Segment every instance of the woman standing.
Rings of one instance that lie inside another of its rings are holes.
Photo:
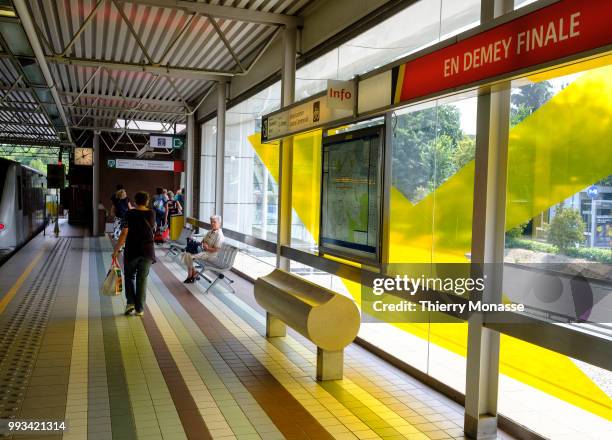
[[[168,191],[168,201],[166,205],[166,209],[167,215],[166,223],[168,224],[168,218],[174,215],[180,215],[182,212],[182,206],[180,202],[176,199],[172,191]]]
[[[163,227],[167,218],[166,215],[166,210],[167,198],[164,194],[164,189],[160,187],[156,188],[156,193],[153,198],[153,207],[155,211],[155,222],[158,229]]]
[[[133,197],[137,207],[127,212],[122,226],[122,230],[113,252],[113,257],[116,258],[121,248],[125,242],[124,259],[124,274],[127,303],[124,315],[129,315],[135,311],[137,316],[143,316],[146,297],[147,279],[150,267],[155,261],[154,238],[155,213],[148,207],[149,197],[148,193],[140,191]]]
[[[119,189],[114,195],[111,199],[112,200],[111,215],[114,215],[114,228],[113,237],[116,241],[120,234],[122,226],[123,221],[128,211],[133,208],[131,203],[127,196],[125,189]]]

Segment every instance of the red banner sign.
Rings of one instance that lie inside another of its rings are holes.
[[[440,50],[408,62],[398,68],[396,89],[394,94],[395,102],[401,102],[501,75],[607,45],[612,44],[612,0],[562,0],[556,3],[466,39]]]

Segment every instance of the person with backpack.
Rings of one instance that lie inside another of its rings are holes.
[[[135,194],[134,200],[136,205],[135,209],[129,210],[125,216],[121,233],[114,249],[113,258],[117,258],[121,248],[125,244],[123,263],[124,269],[125,290],[127,302],[125,315],[131,315],[134,311],[137,316],[143,316],[146,298],[147,280],[151,264],[155,263],[154,236],[155,215],[154,211],[148,208],[149,197],[148,193],[141,191]]]
[[[165,225],[167,219],[166,214],[166,209],[167,199],[163,192],[164,192],[163,188],[159,187],[156,190],[156,194],[153,198],[153,208],[155,212],[155,222],[159,230]]]
[[[181,203],[177,200],[172,191],[168,191],[168,197],[169,199],[166,205],[167,211],[167,217],[169,217],[173,215],[180,215],[182,212],[182,207]]]

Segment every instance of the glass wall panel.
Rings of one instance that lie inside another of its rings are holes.
[[[478,25],[480,14],[480,0],[422,0],[412,5],[337,48],[298,69],[296,76],[296,99],[299,100],[326,89],[326,79],[348,80],[357,74],[362,74],[470,28]]]
[[[514,0],[514,8],[517,9],[529,5],[529,4],[537,2],[539,0]]]
[[[436,263],[469,263],[473,198],[476,119],[477,102],[475,96],[466,96],[459,99],[434,102],[410,107],[396,112],[393,117],[392,154],[392,176],[389,254],[390,271],[404,274],[406,266],[399,270],[393,264],[416,264],[416,270],[423,270],[424,266]],[[439,315],[432,313],[420,322],[385,324],[379,323],[363,324],[360,335],[373,344],[463,393],[465,385],[467,327],[466,323],[441,323]]]
[[[254,96],[227,110],[225,140],[224,226],[230,229],[270,240],[275,242],[278,205],[278,189],[277,185],[279,148],[277,144],[260,144],[261,116],[279,108],[280,104],[280,83],[276,83]]]
[[[268,274],[276,268],[276,254],[268,252],[258,248],[246,245],[246,244],[231,239],[227,239],[227,243],[236,246],[239,250],[233,268],[245,274],[250,278],[255,279]]]
[[[292,198],[293,213],[291,235],[291,243],[292,247],[310,251],[315,250],[319,235],[320,217],[321,173],[322,130],[318,130],[293,137],[294,149],[293,155]]]
[[[501,414],[536,432],[546,438],[555,439],[608,439],[612,433],[612,372],[538,346],[501,334],[501,341],[498,409]]]
[[[512,83],[510,132],[509,136],[504,281],[504,299],[525,305],[525,313],[612,340],[611,314],[612,306],[612,150],[609,144],[612,134],[612,57],[606,56],[531,76]],[[529,427],[554,436],[564,433],[575,438],[603,438],[601,428],[603,423],[612,421],[611,373],[512,338],[506,338],[501,352],[502,376],[507,385],[501,397],[501,405],[510,417]],[[538,410],[518,405],[519,401],[540,402]],[[542,420],[554,421],[547,425]]]
[[[200,187],[200,201],[199,220],[208,221],[209,217],[215,213],[215,189],[216,167],[216,147],[217,125],[217,119],[213,118],[202,125],[201,142]]]
[[[476,97],[468,96],[454,101],[440,101],[399,111],[393,117],[393,138],[387,142],[387,148],[392,148],[391,238],[390,253],[392,263],[414,262],[427,264],[457,262],[468,263],[471,243],[471,229],[476,117]],[[382,349],[463,392],[465,381],[465,357],[467,328],[465,324],[425,322],[406,324],[362,323],[360,336]],[[318,238],[319,220],[321,165],[321,131],[296,136],[294,143],[293,208],[304,226],[303,230],[293,225],[292,246],[313,251]],[[292,262],[291,271],[319,284],[360,301],[361,289],[359,284]]]

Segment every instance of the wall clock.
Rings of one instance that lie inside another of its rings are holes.
[[[90,166],[93,165],[93,148],[88,148],[76,147],[74,151],[74,165],[86,165]]]

